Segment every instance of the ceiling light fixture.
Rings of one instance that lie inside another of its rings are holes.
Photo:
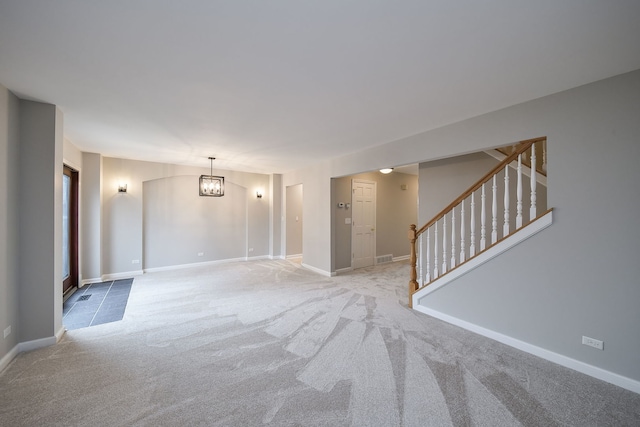
[[[378,170],[383,174],[388,174],[392,172],[393,170],[393,168],[385,168]]]
[[[213,176],[212,171],[212,163],[215,157],[207,157],[210,161],[210,175],[201,175],[199,179],[199,196],[208,196],[219,197],[224,196],[224,177],[220,176]]]

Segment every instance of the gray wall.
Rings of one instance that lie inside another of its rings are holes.
[[[20,139],[19,166],[20,195],[18,204],[19,214],[19,284],[20,342],[30,341],[54,336],[62,326],[62,154],[63,144],[61,112],[53,105],[20,100]]]
[[[284,215],[283,212],[283,197],[281,189],[282,187],[282,174],[272,174],[270,177],[270,192],[272,196],[269,201],[269,214],[270,232],[269,236],[270,242],[270,256],[274,258],[279,258],[283,256],[282,251],[282,243]]]
[[[247,188],[225,181],[225,195],[221,197],[200,197],[197,191],[193,191],[199,176],[176,176],[144,182],[143,222],[144,269],[181,265],[219,260],[243,258],[247,256]],[[127,193],[120,193],[117,198],[123,201],[130,197]]]
[[[210,173],[209,168],[202,168],[104,157],[102,161],[102,217],[101,274],[109,276],[124,276],[139,273],[145,264],[144,255],[144,217],[143,213],[144,183],[153,180],[178,176],[191,176],[192,184],[183,183],[182,192],[198,193],[198,175]],[[232,189],[237,185],[246,189],[242,207],[246,212],[246,233],[229,240],[226,244],[232,248],[235,255],[241,249],[254,249],[244,255],[250,257],[269,256],[270,228],[270,196],[269,175],[217,170],[213,169],[214,174],[225,176],[225,185]],[[147,210],[167,214],[175,208],[167,205],[165,199],[157,199],[145,205]],[[167,263],[171,257],[165,254],[153,261],[153,267],[168,267],[172,264],[161,265],[157,261],[165,258]],[[127,182],[127,194],[117,193],[118,182]],[[202,257],[187,258],[181,257],[180,263],[205,261]],[[258,199],[255,192],[259,189],[264,192],[263,198]],[[169,243],[165,241],[162,248],[167,251],[171,250]],[[186,242],[187,247],[197,246],[197,242]],[[193,251],[196,257],[199,250]]]
[[[4,87],[0,85],[0,333],[10,326],[12,330],[11,334],[6,337],[0,336],[0,359],[19,343],[19,272],[18,268],[19,258],[19,237],[18,233],[19,219],[19,166],[19,99]]]
[[[494,262],[487,264],[434,294],[427,304],[436,310],[562,355],[640,381],[640,366],[637,362],[640,346],[637,326],[640,322],[640,266],[637,247],[640,236],[637,220],[640,207],[640,169],[637,164],[640,154],[640,70],[514,106],[326,162],[284,175],[284,181],[295,180],[304,184],[306,192],[315,196],[304,200],[304,212],[323,212],[329,218],[331,178],[387,166],[431,161],[480,151],[540,136],[548,136],[548,205],[555,208],[554,223],[550,228],[514,248]],[[305,248],[313,244],[317,251],[305,253],[305,262],[320,270],[328,270],[331,259],[331,222],[319,217],[316,235],[303,234]],[[605,340],[605,351],[594,350],[579,343],[582,335]]]
[[[351,238],[352,226],[345,223],[345,219],[351,218],[352,213],[351,209],[339,208],[338,203],[351,203],[352,179],[361,179],[376,182],[376,256],[392,254],[395,258],[409,255],[409,243],[407,237],[407,232],[410,224],[417,223],[418,176],[395,172],[385,175],[378,172],[371,172],[332,179],[332,195],[331,208],[332,212],[333,260],[333,271],[351,267]],[[400,189],[403,184],[407,186],[406,190]]]
[[[286,237],[286,255],[289,256],[299,255],[303,253],[302,249],[303,235],[303,186],[299,184],[286,187]]]
[[[102,200],[102,155],[95,153],[82,153],[82,160],[83,168],[80,174],[80,249],[81,256],[80,269],[80,275],[82,282],[87,283],[100,281],[101,273],[101,257],[102,253],[101,246]]]

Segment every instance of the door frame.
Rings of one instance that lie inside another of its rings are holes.
[[[63,164],[63,175],[70,177],[70,198],[69,202],[70,208],[70,212],[69,225],[70,223],[69,247],[70,265],[69,276],[63,278],[63,298],[70,296],[78,287],[79,283],[79,264],[78,260],[79,256],[79,177],[79,171],[67,164]]]

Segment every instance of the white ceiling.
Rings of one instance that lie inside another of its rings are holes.
[[[81,150],[110,156],[208,167],[207,156],[217,156],[216,168],[272,173],[280,173],[418,133],[450,123],[625,72],[640,69],[640,0],[601,0],[292,0],[288,1],[138,0],[83,1],[75,0],[0,0],[0,83],[22,98],[57,104],[65,114],[65,136]]]

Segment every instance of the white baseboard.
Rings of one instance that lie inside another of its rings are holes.
[[[102,280],[100,281],[109,281],[130,278],[136,276],[143,275],[144,271],[142,270],[135,270],[133,271],[117,273],[114,273],[102,275]]]
[[[248,260],[246,257],[241,257],[239,258],[235,258],[209,261],[193,263],[167,266],[150,268],[144,269],[145,273],[157,272],[177,270],[190,268],[202,266],[207,266],[220,264],[232,262],[239,262]]]
[[[305,268],[310,270],[314,272],[327,277],[331,277],[335,276],[336,272],[329,272],[309,265],[304,263],[300,264]]]
[[[393,257],[392,260],[394,262],[409,260],[410,259],[410,255],[407,255],[403,256]]]
[[[0,372],[2,372],[11,362],[19,353],[19,348],[20,344],[17,344],[4,356],[0,359]]]
[[[54,336],[20,343],[14,346],[5,356],[0,359],[0,373],[4,370],[19,353],[33,350],[53,345],[60,341],[60,340],[66,332],[66,328],[61,327]]]
[[[354,270],[353,269],[352,267],[345,267],[347,268],[338,269],[335,271],[335,275],[340,275],[338,274],[346,273]]]
[[[299,258],[303,257],[303,256],[302,252],[301,254],[288,255],[287,254],[285,258],[288,259],[295,258]]]
[[[248,257],[244,260],[249,261],[268,260],[269,260],[272,258],[268,255],[260,255],[258,256]]]
[[[56,343],[60,341],[66,332],[66,330],[64,326],[60,326],[62,327],[59,329],[55,335],[56,341]]]
[[[18,351],[21,352],[29,351],[41,348],[50,346],[56,344],[58,339],[55,335],[53,336],[34,340],[18,343]]]
[[[606,370],[602,369],[554,352],[497,332],[466,321],[420,305],[414,305],[413,308],[418,311],[428,315],[494,340],[541,358],[601,380],[640,394],[640,382]]]
[[[269,260],[274,258],[269,255],[260,255],[258,256],[250,257],[228,258],[230,259],[215,260],[202,262],[168,266],[149,268],[143,270],[144,273],[148,273],[157,272],[177,270],[190,268],[202,266],[208,266],[228,263],[237,262],[255,261],[262,260]]]
[[[81,282],[79,287],[81,288],[86,285],[94,283],[99,283],[103,281],[102,278],[98,277],[98,278],[87,279],[83,279]]]

